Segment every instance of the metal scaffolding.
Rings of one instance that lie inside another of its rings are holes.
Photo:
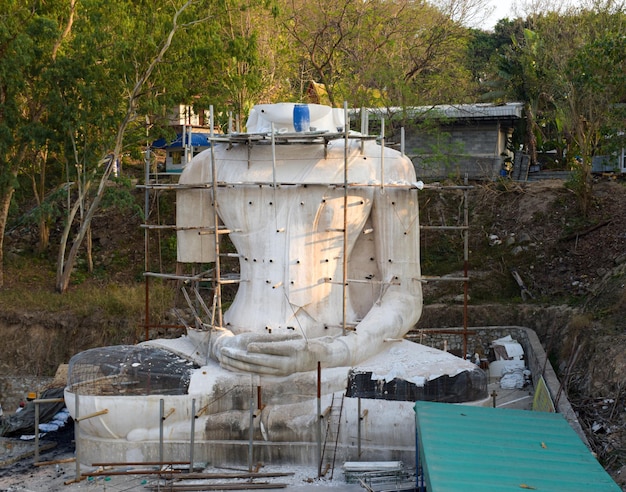
[[[345,140],[343,179],[344,217],[343,240],[347,245],[347,209],[348,191],[350,187],[368,187],[373,186],[387,188],[416,189],[417,183],[405,184],[384,183],[384,178],[377,184],[348,182],[348,156],[349,140],[361,140],[361,150],[365,141],[378,140],[381,147],[381,179],[384,175],[385,124],[383,118],[380,123],[381,135],[368,135],[368,116],[365,111],[361,111],[361,130],[360,134],[350,133],[347,106],[343,105],[346,124],[342,131],[334,132],[282,133],[273,131],[268,133],[242,133],[214,134],[213,129],[213,109],[210,110],[210,147],[212,167],[212,182],[200,184],[179,184],[175,178],[181,174],[152,172],[149,146],[146,152],[145,184],[138,186],[145,191],[145,222],[142,226],[145,230],[145,299],[144,340],[150,339],[150,328],[185,328],[188,324],[178,315],[179,325],[152,324],[150,318],[150,279],[175,280],[183,285],[183,293],[194,318],[196,327],[202,329],[221,328],[223,321],[223,302],[222,288],[227,285],[236,285],[242,281],[236,271],[225,271],[223,259],[239,258],[236,253],[222,251],[220,236],[228,236],[232,231],[221,225],[218,215],[220,189],[238,184],[218,182],[215,167],[214,144],[225,143],[230,146],[238,144],[247,146],[249,157],[254,146],[271,145],[275,168],[275,147],[279,145],[302,144],[323,146],[326,157],[329,142],[341,139]],[[193,230],[197,229],[199,234],[214,234],[215,261],[211,269],[190,273],[169,273],[150,271],[150,232]],[[213,221],[216,227],[190,227],[160,223],[160,217],[155,221],[151,219],[151,193],[157,202],[159,194],[185,189],[199,189],[209,191],[215,204]],[[418,189],[449,191],[463,191],[463,224],[458,226],[440,225],[420,225],[421,231],[461,231],[463,235],[463,250],[464,276],[433,276],[421,275],[420,282],[462,282],[464,286],[463,349],[467,353],[468,318],[467,313],[469,275],[468,271],[469,253],[469,192],[473,187],[468,185],[466,176],[464,185],[422,184]],[[342,271],[343,279],[339,281],[326,278],[326,282],[343,284],[343,312],[342,333],[354,329],[354,324],[348,323],[346,315],[347,286],[351,283],[363,283],[378,284],[380,279],[347,279],[347,255],[344,247]],[[200,292],[200,285],[211,284],[211,307],[207,306]],[[299,183],[277,182],[269,184],[275,188],[296,185]],[[404,132],[402,128],[400,148],[404,154]],[[268,185],[268,183],[246,183],[240,185]],[[317,182],[335,188],[341,185]],[[202,315],[208,318],[207,322],[202,322]]]

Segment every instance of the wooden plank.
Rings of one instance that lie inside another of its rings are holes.
[[[103,476],[126,475],[162,475],[166,476],[171,475],[178,475],[184,473],[180,470],[174,469],[169,469],[165,470],[161,469],[157,470],[149,470],[125,470],[121,471],[111,470],[104,470],[92,472],[81,474],[86,477]]]
[[[223,484],[179,484],[157,485],[145,486],[151,490],[184,491],[202,491],[225,490],[242,490],[265,489],[279,489],[286,488],[288,484],[282,483],[239,483]]]
[[[49,461],[41,461],[33,463],[34,466],[45,466],[49,465],[66,463],[75,462],[77,458],[73,457],[72,458],[68,458]]]
[[[280,477],[293,476],[294,472],[259,472],[255,473],[253,472],[231,473],[219,473],[214,472],[210,473],[188,473],[176,478],[180,480],[193,479],[236,479],[259,478],[267,478]]]

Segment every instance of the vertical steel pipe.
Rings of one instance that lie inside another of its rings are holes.
[[[321,431],[322,420],[321,407],[321,363],[322,362],[318,361],[317,366],[317,444],[318,466],[318,478],[321,478],[322,474],[322,454]]]
[[[190,443],[190,458],[189,473],[193,472],[194,468],[194,457],[195,435],[195,428],[196,412],[195,408],[196,402],[195,397],[193,400],[192,398],[191,417]]]
[[[251,396],[249,400],[250,409],[249,420],[249,435],[248,458],[248,469],[249,473],[253,473],[253,448],[254,426],[254,398]]]
[[[37,399],[34,401],[35,407],[35,430],[34,428],[35,434],[35,454],[34,463],[39,463],[39,431],[40,409],[40,405]]]
[[[80,469],[81,454],[80,449],[80,429],[79,406],[79,397],[78,390],[76,390],[75,395],[75,418],[74,422],[75,432],[75,444],[76,466],[76,482],[80,481],[81,474]]]
[[[357,459],[360,459],[361,455],[361,425],[362,421],[361,410],[361,398],[359,397],[357,401],[358,404],[357,409]]]
[[[348,170],[349,128],[347,102],[344,102],[344,174],[343,178],[344,184],[343,207],[343,243],[342,280],[342,294],[343,298],[342,307],[342,335],[345,336],[347,327],[347,291],[348,283],[347,279],[348,247],[348,232],[347,228],[348,216]]]
[[[163,463],[164,457],[164,422],[165,418],[164,413],[164,399],[160,399],[160,407],[159,430],[159,462]]]

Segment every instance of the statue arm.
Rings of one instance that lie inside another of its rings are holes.
[[[384,282],[381,286],[381,294],[373,306],[356,327],[356,331],[337,337],[305,338],[298,334],[274,335],[263,333],[244,333],[233,337],[231,332],[225,333],[216,341],[213,353],[224,368],[273,375],[285,375],[297,372],[313,370],[319,361],[325,367],[335,367],[355,365],[382,351],[385,340],[402,338],[416,323],[421,313],[422,303],[419,258],[419,228],[416,193],[390,188],[383,191],[379,190],[372,210],[378,268]]]
[[[350,348],[350,364],[358,364],[382,350],[386,340],[395,340],[403,338],[406,334],[418,321],[422,310],[422,299],[421,276],[419,257],[419,227],[417,197],[417,191],[395,188],[377,189],[372,214],[374,228],[376,259],[382,281],[381,294],[370,310],[358,324],[355,332],[344,337]]]

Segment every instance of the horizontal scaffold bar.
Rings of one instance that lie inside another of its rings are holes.
[[[213,282],[217,280],[211,276],[206,276],[212,274],[212,270],[211,272],[206,272],[201,275],[185,275],[169,274],[153,272],[145,272],[143,276],[148,277],[160,278],[170,280],[180,280],[186,282]],[[244,282],[248,281],[240,279],[239,274],[228,274],[222,276],[217,282],[221,284],[232,284]]]
[[[160,278],[170,280],[192,281],[199,282],[210,282],[213,280],[213,276],[209,277],[202,275],[203,276],[183,275],[169,274],[153,272],[144,272],[143,276],[147,277]]]
[[[215,227],[197,226],[178,226],[170,224],[169,225],[165,224],[160,225],[156,224],[141,224],[140,227],[145,229],[152,230],[171,230],[182,231],[197,230],[198,234],[205,235],[213,234],[215,231]],[[218,234],[229,234],[233,232],[241,232],[241,229],[228,229],[223,227],[219,227],[217,231]]]
[[[424,225],[420,225],[420,229],[425,230],[469,230],[469,226],[438,226]]]
[[[431,276],[422,276],[422,281],[426,282],[437,281],[458,281],[463,282],[468,281],[471,279],[468,277],[451,277]]]
[[[209,142],[254,144],[271,144],[273,136],[273,142],[279,144],[300,143],[326,143],[332,140],[344,139],[353,140],[374,140],[380,137],[377,135],[363,135],[355,133],[336,132],[318,131],[311,131],[309,132],[290,132],[282,133],[278,132],[248,133],[218,134],[208,137]]]
[[[384,281],[369,279],[348,279],[347,284],[354,283],[372,284],[393,285],[401,285],[401,283],[396,281]],[[343,282],[339,281],[334,281],[329,278],[325,278],[324,281],[331,284],[343,285]]]
[[[439,190],[443,188],[437,186],[423,185],[417,182],[413,183],[386,183],[370,182],[366,183],[358,182],[349,182],[345,184],[340,182],[335,183],[321,182],[283,182],[261,181],[251,181],[225,182],[219,181],[214,185],[218,188],[232,188],[250,186],[261,187],[266,186],[271,188],[290,187],[326,186],[330,188],[342,188],[346,186],[349,188],[378,188],[409,189],[434,189]],[[174,183],[166,184],[155,183],[149,184],[137,185],[137,188],[164,191],[194,189],[210,189],[214,187],[213,183],[178,184]]]

